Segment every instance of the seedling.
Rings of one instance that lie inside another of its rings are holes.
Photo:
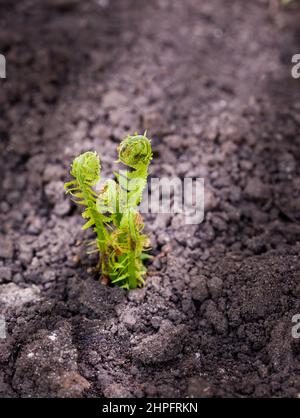
[[[116,181],[108,179],[98,194],[93,188],[100,180],[101,169],[100,158],[96,152],[85,152],[74,159],[70,173],[75,178],[64,185],[67,194],[71,195],[76,203],[85,207],[82,216],[86,221],[81,229],[93,228],[97,238],[89,243],[91,250],[88,252],[99,252],[99,266],[104,280],[123,288],[132,289],[143,286],[146,269],[143,263],[145,259],[151,257],[146,253],[150,246],[149,238],[142,233],[144,226],[142,218],[138,210],[138,206],[142,198],[142,194],[147,182],[148,168],[152,158],[151,142],[145,135],[129,136],[122,141],[118,148],[119,157],[118,161],[129,167],[131,171],[125,170],[115,173]]]

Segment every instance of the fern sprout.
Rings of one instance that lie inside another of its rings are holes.
[[[142,218],[138,210],[138,206],[142,198],[142,194],[147,182],[148,168],[152,158],[152,152],[150,140],[144,135],[129,136],[123,140],[118,148],[120,162],[128,166],[132,171],[122,170],[116,177],[116,181],[108,179],[101,190],[97,195],[93,187],[99,182],[101,169],[100,159],[96,152],[87,152],[76,157],[73,162],[70,173],[75,179],[65,184],[66,193],[71,195],[77,204],[85,206],[82,216],[86,221],[82,228],[87,229],[91,227],[97,235],[94,242],[99,253],[99,265],[101,269],[101,274],[112,283],[127,289],[132,289],[143,286],[146,269],[142,261],[149,257],[145,251],[149,250],[150,244],[149,238],[142,233],[144,226]]]

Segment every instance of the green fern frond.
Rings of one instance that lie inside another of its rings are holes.
[[[133,169],[131,172],[123,171],[121,172],[123,179],[118,175],[118,180],[121,186],[125,189],[127,193],[126,197],[127,197],[126,207],[136,207],[141,202],[143,191],[147,183],[148,172],[148,168],[152,158],[152,150],[150,141],[145,135],[138,135],[134,136],[129,136],[123,140],[118,148],[119,154],[119,161]]]
[[[100,159],[96,152],[87,152],[75,158],[72,165],[70,173],[74,178],[74,180],[65,184],[64,186],[67,194],[69,194],[73,197],[76,204],[86,206],[86,209],[83,211],[82,216],[87,221],[82,227],[83,231],[93,226],[97,236],[97,246],[102,256],[102,265],[103,273],[107,275],[107,265],[105,255],[107,250],[107,246],[109,242],[109,236],[105,227],[106,222],[108,221],[107,218],[97,211],[96,204],[96,194],[92,187],[95,186],[100,179],[100,172],[101,170]]]

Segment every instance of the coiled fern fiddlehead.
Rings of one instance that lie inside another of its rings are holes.
[[[112,283],[122,283],[122,287],[135,288],[144,284],[144,277],[146,270],[143,264],[144,252],[150,247],[150,242],[147,236],[141,233],[144,227],[142,218],[137,209],[138,204],[141,202],[143,191],[147,183],[148,172],[148,168],[152,158],[152,154],[151,141],[144,135],[129,136],[123,140],[118,148],[119,156],[119,161],[131,168],[133,171],[121,171],[117,176],[119,187],[119,207],[122,214],[118,227],[115,234],[117,247],[120,252],[114,265],[114,269],[111,278]]]
[[[152,152],[151,143],[144,133],[144,135],[129,136],[123,140],[118,148],[119,154],[119,161],[133,169],[133,171],[123,173],[125,180],[121,180],[119,175],[119,181],[123,187],[127,188],[127,207],[131,207],[135,208],[140,202],[142,198],[142,194],[147,182],[148,172],[148,168],[152,158]]]
[[[147,182],[148,168],[152,158],[152,152],[150,140],[144,135],[129,136],[123,140],[118,148],[120,162],[130,167],[132,171],[122,171],[116,175],[117,181],[107,180],[98,195],[93,188],[100,178],[100,161],[97,153],[87,152],[74,159],[71,172],[75,180],[65,184],[66,191],[78,199],[77,203],[87,206],[82,216],[88,220],[83,228],[93,227],[98,236],[96,241],[101,259],[102,275],[109,278],[110,282],[126,289],[131,289],[143,286],[146,270],[142,260],[148,257],[145,252],[149,249],[150,242],[147,236],[142,233],[144,224],[136,206],[141,202],[143,191]]]
[[[101,261],[100,261],[103,274],[105,275],[109,273],[108,260],[109,237],[108,232],[105,226],[109,219],[105,216],[97,211],[96,205],[97,195],[93,188],[100,179],[101,166],[99,157],[96,152],[87,152],[75,158],[72,165],[70,173],[75,179],[65,184],[64,186],[66,193],[74,197],[77,204],[82,205],[86,207],[82,214],[82,217],[87,220],[81,229],[85,230],[92,226],[97,235],[96,242],[97,247],[101,255]]]

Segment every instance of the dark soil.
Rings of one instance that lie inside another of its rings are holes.
[[[300,345],[291,335],[292,315],[300,312],[300,110],[299,81],[291,77],[291,56],[299,51],[299,5],[295,2],[286,8],[276,7],[276,1],[190,0],[116,0],[112,1],[24,0],[20,2],[0,1],[0,47],[7,60],[7,80],[1,79],[0,162],[0,309],[7,322],[7,339],[0,339],[0,395],[6,397],[114,397],[229,397],[300,397]],[[130,292],[101,285],[94,271],[96,258],[85,254],[81,214],[63,194],[63,182],[68,179],[68,168],[74,156],[83,151],[95,149],[102,155],[104,175],[110,172],[117,144],[126,134],[149,128],[155,155],[152,166],[152,176],[167,175],[205,177],[205,221],[199,225],[185,225],[182,215],[144,216],[152,241],[154,259],[150,262],[146,288]]]

